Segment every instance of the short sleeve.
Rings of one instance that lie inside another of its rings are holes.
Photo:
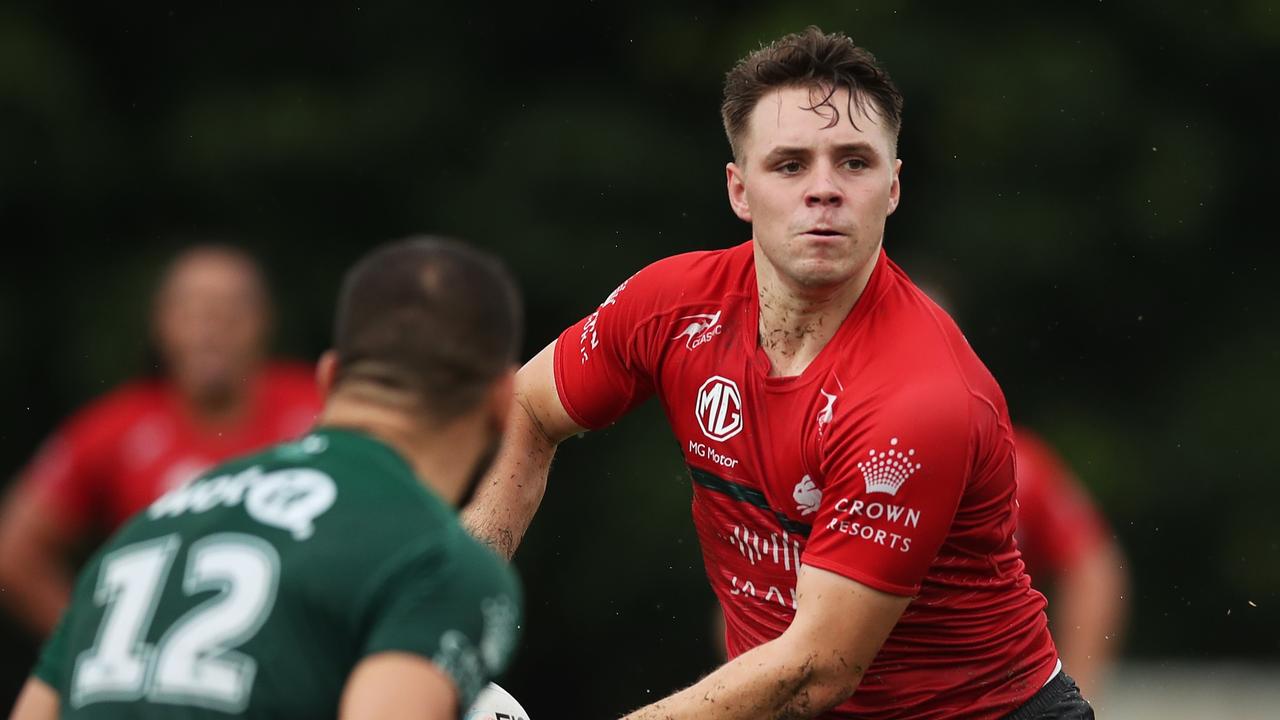
[[[655,311],[666,275],[672,271],[661,261],[640,271],[617,287],[592,313],[564,331],[556,342],[555,373],[557,390],[565,410],[580,425],[589,429],[597,429],[609,425],[651,395],[654,387],[652,354]]]
[[[1090,497],[1059,455],[1043,441],[1023,429],[1016,433],[1017,480],[1019,505],[1017,527],[1019,543],[1035,579],[1041,570],[1051,575],[1059,574],[1107,540],[1107,526]]]
[[[53,632],[43,645],[34,668],[32,674],[55,690],[59,696],[65,696],[64,680],[67,675],[67,654],[66,628],[69,623],[68,618],[68,612],[64,612]]]
[[[949,533],[969,475],[972,429],[967,394],[947,389],[936,391],[924,384],[898,394],[855,424],[853,416],[833,419],[824,466],[825,484],[819,509],[802,562],[840,574],[884,592],[905,596],[918,594],[922,580]]]
[[[103,443],[96,441],[92,419],[81,417],[74,419],[56,431],[41,447],[21,475],[20,486],[28,501],[36,503],[52,512],[60,525],[74,533],[81,532],[92,523],[95,506],[99,498],[100,479],[110,463],[102,451]]]
[[[429,545],[412,547],[391,561],[386,571],[380,573],[368,609],[368,630],[363,647],[363,656],[390,651],[408,652],[428,659],[452,678],[460,696],[460,707],[468,707],[485,684],[505,669],[515,649],[522,610],[520,591],[511,569],[489,551],[465,537],[447,549]]]

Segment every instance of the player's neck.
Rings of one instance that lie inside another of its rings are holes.
[[[870,262],[845,282],[833,286],[805,287],[784,278],[771,264],[758,257],[756,265],[759,302],[758,343],[771,362],[770,376],[779,377],[801,375],[836,333],[868,284],[875,262]]]
[[[409,464],[418,480],[449,504],[456,506],[463,492],[469,474],[484,449],[475,432],[462,421],[432,428],[404,411],[371,403],[331,396],[319,418],[317,426],[361,431],[390,446]]]
[[[240,425],[250,413],[250,394],[246,392],[236,392],[223,396],[210,397],[183,393],[181,397],[188,413],[197,426],[211,430]]]

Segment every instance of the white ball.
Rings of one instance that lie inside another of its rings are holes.
[[[528,714],[512,695],[495,683],[490,682],[477,696],[475,701],[464,716],[464,720],[529,720]]]

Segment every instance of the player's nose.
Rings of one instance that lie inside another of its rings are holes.
[[[813,174],[812,183],[806,191],[805,198],[806,205],[810,207],[818,207],[824,206],[839,207],[843,201],[843,193],[828,171],[820,171]]]

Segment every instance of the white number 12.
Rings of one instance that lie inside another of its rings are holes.
[[[240,533],[220,533],[203,538],[190,545],[182,588],[187,596],[212,590],[218,593],[177,619],[154,646],[144,642],[181,541],[176,534],[127,546],[104,557],[93,600],[106,609],[93,646],[78,655],[72,681],[71,706],[76,707],[107,700],[135,700],[145,697],[150,701],[199,706],[235,713],[247,706],[257,668],[255,659],[233,649],[255,636],[274,605],[279,578],[278,551],[260,538]]]

